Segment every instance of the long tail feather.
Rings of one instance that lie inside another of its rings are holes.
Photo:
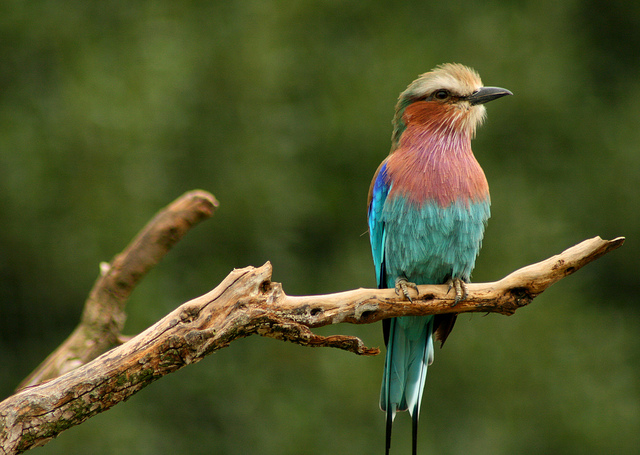
[[[395,416],[395,412],[390,406],[386,412],[386,444],[385,455],[389,455],[391,443],[391,438],[393,421]]]
[[[433,360],[433,316],[411,317],[395,318],[390,321],[388,328],[387,351],[380,398],[380,407],[386,414],[386,455],[389,451],[393,421],[396,411],[408,410],[413,420],[413,450],[415,455],[417,444],[418,419],[421,401],[427,373],[427,368]]]
[[[418,428],[419,412],[415,412],[412,416],[412,455],[417,455],[417,440]]]

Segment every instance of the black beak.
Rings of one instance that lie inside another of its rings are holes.
[[[507,95],[512,95],[512,92],[506,89],[497,87],[482,87],[470,96],[466,97],[467,101],[469,101],[471,105],[483,104]]]

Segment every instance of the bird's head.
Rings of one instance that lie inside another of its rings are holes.
[[[486,114],[484,103],[512,93],[508,90],[496,87],[484,87],[478,74],[472,69],[460,64],[444,64],[421,76],[410,84],[406,90],[400,94],[396,107],[392,140],[394,148],[398,146],[402,134],[409,125],[422,125],[433,130],[445,134],[467,134],[472,138],[478,125],[482,123]]]

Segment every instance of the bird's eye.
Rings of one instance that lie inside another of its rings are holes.
[[[442,89],[437,91],[433,94],[433,97],[438,100],[446,100],[450,95],[449,91],[444,89]]]

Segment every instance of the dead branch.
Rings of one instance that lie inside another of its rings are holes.
[[[19,385],[18,389],[37,384],[56,377],[90,361],[120,343],[122,332],[126,318],[125,305],[131,293],[137,284],[193,226],[212,216],[219,203],[212,194],[196,189],[183,195],[161,211],[144,227],[127,247],[108,264],[101,264],[101,273],[90,292],[79,324],[69,337],[35,370]]]
[[[511,315],[519,308],[527,305],[536,297],[553,284],[607,253],[620,247],[626,241],[623,236],[609,241],[596,237],[584,241],[546,260],[518,269],[495,283],[467,283],[468,297],[454,306],[454,295],[446,285],[419,285],[420,296],[412,297],[412,302],[398,298],[393,290],[382,290],[360,289],[322,296],[311,296],[297,297],[284,295],[278,283],[272,283],[276,295],[282,294],[273,303],[277,311],[294,315],[303,309],[307,311],[301,321],[305,326],[316,327],[343,322],[354,323],[370,323],[391,317],[451,313],[479,312]]]
[[[378,354],[378,348],[368,348],[356,337],[341,335],[323,337],[312,332],[311,328],[340,323],[365,324],[396,316],[472,312],[495,312],[508,315],[528,304],[549,286],[623,244],[624,237],[608,241],[598,237],[587,240],[547,260],[519,269],[497,282],[468,284],[468,298],[455,306],[446,286],[419,286],[419,294],[411,303],[399,298],[393,290],[361,289],[326,295],[296,297],[286,295],[280,284],[271,281],[271,264],[234,270],[212,291],[182,305],[148,329],[121,345],[87,363],[83,361],[80,347],[99,341],[88,337],[110,335],[109,345],[114,344],[122,325],[124,302],[137,282],[193,224],[211,214],[216,203],[212,196],[202,193],[188,193],[183,201],[197,199],[197,209],[186,209],[177,201],[166,209],[184,221],[161,222],[162,213],[147,226],[122,255],[117,256],[104,276],[99,279],[87,302],[87,306],[102,302],[111,316],[104,318],[89,308],[83,313],[84,334],[77,334],[79,346],[67,353],[69,339],[37,371],[68,372],[38,385],[27,387],[0,403],[0,454],[15,454],[45,444],[61,432],[126,399],[157,379],[201,359],[237,339],[255,334],[288,341],[307,346],[335,347],[363,355]],[[46,376],[41,373],[30,376],[32,383]],[[53,366],[46,366],[58,356],[64,360]]]

